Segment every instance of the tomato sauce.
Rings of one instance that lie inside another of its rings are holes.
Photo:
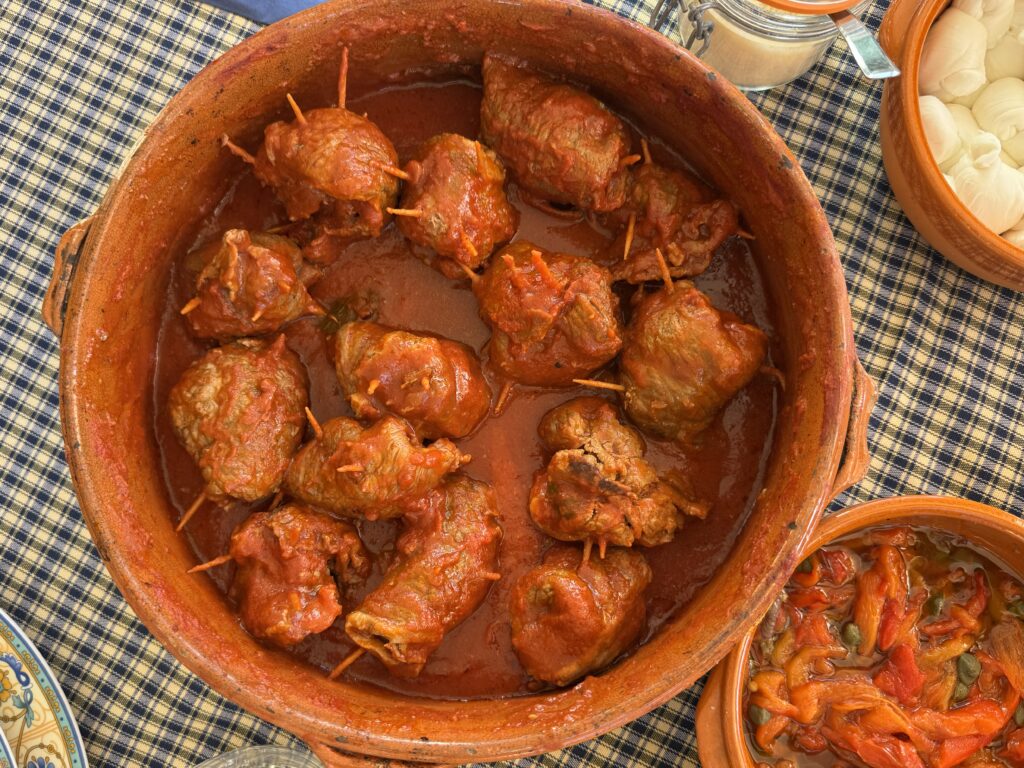
[[[347,671],[348,677],[412,695],[465,698],[505,696],[529,692],[531,683],[512,652],[507,606],[509,591],[519,576],[539,562],[550,540],[535,528],[526,509],[532,477],[545,463],[535,429],[544,413],[570,398],[595,392],[581,388],[545,389],[516,387],[501,414],[487,419],[475,433],[457,443],[474,458],[464,471],[494,486],[505,531],[500,553],[501,578],[479,609],[447,637],[416,680],[392,678],[381,663],[367,654]],[[655,575],[647,594],[648,624],[645,641],[706,583],[727,555],[760,490],[776,417],[776,386],[770,375],[759,376],[729,404],[695,449],[648,437],[648,458],[660,470],[675,468],[688,476],[698,497],[713,504],[707,521],[688,520],[674,542],[644,551]],[[380,238],[352,244],[310,292],[326,306],[350,295],[373,296],[379,308],[378,322],[411,330],[434,332],[463,342],[482,353],[489,335],[467,281],[451,281],[425,263],[391,224]],[[348,108],[368,114],[395,144],[403,163],[420,142],[444,130],[477,136],[481,92],[477,84],[461,81],[389,88],[351,101]],[[203,489],[198,470],[174,436],[166,406],[168,393],[186,367],[207,348],[191,338],[178,310],[190,296],[183,255],[177,260],[161,328],[154,385],[156,434],[162,451],[167,487],[174,504],[183,511]],[[752,255],[744,242],[735,237],[695,284],[719,306],[773,334],[770,310]],[[584,217],[564,218],[525,205],[511,188],[509,197],[522,214],[517,239],[528,239],[541,247],[608,260],[612,234]],[[306,318],[286,327],[287,342],[309,369],[312,410],[321,422],[350,412],[339,387],[319,319]],[[215,212],[198,230],[196,245],[231,227],[267,228],[284,220],[283,211],[272,195],[244,170]],[[233,503],[221,510],[207,504],[186,528],[199,562],[226,553],[231,531],[253,508]],[[290,652],[327,671],[353,648],[343,632],[343,617],[329,630],[294,647]],[[351,608],[379,581],[400,522],[360,523],[367,547],[381,557],[369,582],[349,595],[344,607]],[[208,572],[226,594],[234,566],[230,564]],[[652,139],[653,154],[666,164],[683,164],[664,144]],[[632,288],[622,293],[627,311]]]

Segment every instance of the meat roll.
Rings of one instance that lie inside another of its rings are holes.
[[[624,422],[616,406],[599,397],[581,397],[560,405],[545,415],[538,429],[542,442],[548,450],[555,451],[545,470],[537,474],[531,491],[529,507],[531,517],[541,530],[558,540],[597,542],[603,551],[605,545],[628,546],[655,546],[672,540],[683,521],[682,514],[705,517],[707,507],[689,499],[682,489],[660,479],[654,467],[643,458],[646,446],[639,432]]]
[[[719,246],[737,233],[739,222],[735,206],[726,200],[716,199],[709,188],[690,174],[651,163],[639,167],[632,175],[629,194],[625,206],[613,215],[623,225],[631,215],[635,224],[633,244],[625,259],[618,261],[612,269],[614,279],[635,283],[661,279],[662,275],[655,249],[661,250],[671,276],[677,278],[697,275],[705,271]]]
[[[624,123],[597,100],[580,89],[556,82],[487,54],[483,63],[484,92],[481,113],[481,129],[484,142],[495,150],[504,161],[520,187],[541,200],[597,212],[613,211],[626,200],[630,138]]]
[[[571,255],[545,252],[526,241],[517,241],[499,252],[480,279],[473,284],[482,317],[493,329],[488,348],[491,363],[506,376],[526,384],[555,386],[571,384],[573,379],[585,376],[609,362],[619,351],[622,345],[618,298],[612,293],[610,273],[587,259]]]
[[[425,439],[466,437],[486,417],[490,405],[491,391],[485,379],[476,354],[466,345],[444,338],[394,329],[371,322],[356,321],[344,325],[335,336],[335,366],[339,382],[357,417],[363,419],[376,419],[389,412],[407,419],[419,436]]]
[[[619,365],[625,412],[638,426],[656,435],[686,441],[707,427],[716,415],[735,394],[751,380],[764,363],[767,350],[767,337],[760,329],[744,323],[729,313],[717,310],[706,296],[688,282],[678,282],[671,289],[662,289],[639,300],[625,335],[625,342]]]
[[[308,403],[308,385],[306,373],[298,357],[286,347],[284,337],[279,335],[273,342],[242,340],[211,350],[187,369],[170,393],[168,407],[175,434],[198,465],[205,483],[206,496],[216,501],[230,497],[255,502],[279,490],[289,464],[301,442],[306,420],[304,410]]]
[[[439,484],[444,475],[457,469],[466,459],[451,441],[443,438],[424,448],[408,423],[401,419],[389,416],[364,429],[356,420],[340,417],[323,424],[322,434],[301,448],[287,472],[286,483],[288,492],[297,499],[342,515],[371,519],[397,517],[404,513],[398,506],[402,502],[419,497]]]
[[[225,341],[235,338],[276,332],[285,324],[304,315],[323,315],[324,309],[307,293],[306,282],[316,279],[318,273],[304,263],[301,251],[289,238],[277,235],[233,229],[189,255],[188,261],[199,266],[195,296],[183,309],[192,332],[197,337]]]
[[[232,534],[229,554],[237,565],[230,592],[238,604],[243,624],[251,634],[283,647],[294,645],[309,635],[324,632],[341,614],[343,608],[336,578],[346,585],[360,584],[370,573],[370,559],[355,529],[347,523],[298,504],[287,504],[269,512],[257,512],[241,523]]]
[[[441,643],[445,635],[475,611],[485,598],[491,585],[497,578],[498,555],[501,533],[495,499],[490,486],[462,475],[453,475],[416,502],[407,505],[406,528],[396,543],[398,557],[381,582],[345,620],[346,632],[355,643],[373,653],[396,676],[414,677],[419,674],[431,654]]]
[[[486,263],[495,247],[511,239],[518,225],[518,214],[505,195],[505,169],[495,153],[477,142],[456,134],[441,134],[425,142],[404,169],[410,178],[405,185],[400,206],[413,215],[398,216],[397,226],[410,241],[431,249],[441,258],[436,265],[447,277],[463,277],[463,268],[475,269]]]
[[[386,209],[394,206],[398,197],[399,181],[385,170],[394,168],[398,161],[397,153],[390,141],[373,122],[344,108],[312,109],[292,122],[277,121],[266,128],[263,143],[255,159],[254,172],[262,182],[275,189],[293,222],[317,215],[324,233],[340,237],[377,237],[389,219]]]
[[[602,560],[591,559],[583,564],[579,548],[558,544],[546,553],[543,564],[531,570],[518,581],[511,592],[509,609],[512,627],[512,643],[521,664],[532,677],[556,686],[563,686],[610,663],[636,640],[644,625],[646,614],[643,592],[652,580],[652,572],[643,555],[634,550],[612,548]]]

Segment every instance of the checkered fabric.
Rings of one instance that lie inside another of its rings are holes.
[[[0,489],[0,604],[14,616],[49,659],[75,709],[93,766],[193,765],[220,752],[248,744],[298,745],[288,735],[236,708],[183,668],[147,633],[115,589],[88,537],[66,468],[58,417],[58,344],[40,320],[40,306],[51,272],[53,251],[63,231],[94,210],[116,170],[159,109],[207,62],[258,29],[253,22],[186,0],[11,0],[0,4]],[[874,460],[867,478],[834,506],[895,494],[930,492],[968,497],[1020,513],[1024,500],[1020,479],[1024,447],[1014,428],[1024,420],[1023,301],[1013,293],[981,282],[949,264],[920,240],[892,198],[881,164],[877,130],[881,86],[861,79],[845,50],[840,46],[799,83],[753,98],[801,161],[833,225],[848,280],[859,356],[881,389],[869,436]],[[698,765],[693,728],[699,685],[644,718],[598,740],[517,765]],[[609,0],[611,9],[637,20],[647,19],[651,0]],[[876,29],[884,8],[875,7],[867,22]]]

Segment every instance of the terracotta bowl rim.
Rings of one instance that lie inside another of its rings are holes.
[[[802,554],[803,559],[836,539],[864,529],[902,524],[915,525],[916,516],[927,515],[931,521],[937,518],[945,521],[970,520],[1014,538],[1024,545],[1024,519],[991,505],[950,496],[930,495],[909,495],[871,500],[850,506],[823,519]],[[722,704],[721,727],[725,741],[733,754],[729,755],[727,764],[735,768],[753,768],[755,761],[747,746],[742,709],[743,689],[747,676],[747,661],[760,621],[737,644],[721,664],[720,690],[711,692],[719,695]],[[930,522],[922,527],[943,529]],[[974,545],[982,553],[986,550],[979,545]],[[1020,577],[1024,579],[1024,570],[1020,570]]]
[[[839,305],[820,321],[820,333],[836,338],[836,346],[827,352],[826,373],[833,379],[815,425],[822,430],[821,459],[801,484],[795,500],[803,505],[793,513],[793,550],[780,552],[764,566],[778,570],[776,577],[761,585],[762,593],[751,601],[749,614],[724,618],[718,638],[731,640],[754,615],[760,615],[786,579],[784,563],[792,561],[809,537],[829,498],[847,431],[854,383],[855,351],[845,280],[832,235],[819,200],[780,137],[746,98],[672,41],[654,31],[608,11],[569,0],[515,0],[517,6],[563,13],[568,8],[578,15],[616,25],[639,43],[658,50],[663,58],[684,58],[707,74],[707,87],[728,109],[749,119],[781,159],[795,168],[791,187],[794,201],[806,210],[808,236],[820,253],[821,287]],[[70,342],[84,340],[90,328],[84,320],[87,280],[77,278],[71,288],[69,309],[62,340],[61,415],[74,482],[85,517],[108,571],[124,596],[151,633],[177,658],[207,684],[250,712],[306,738],[311,733],[300,729],[321,723],[325,716],[275,712],[256,692],[238,687],[239,677],[222,673],[219,662],[186,633],[177,633],[166,617],[151,609],[144,598],[154,592],[116,552],[103,549],[114,537],[100,512],[106,504],[101,483],[81,464],[82,443],[88,442],[88,418],[75,380],[84,364],[85,346]],[[272,25],[239,43],[201,71],[169,102],[147,131],[147,137],[159,134],[175,116],[182,97],[210,78],[211,69],[223,70],[245,61],[245,57],[282,31],[335,12],[369,5],[363,0],[333,0]],[[566,723],[553,734],[559,747],[574,744],[619,726],[642,714],[632,708],[642,701],[645,713],[678,694],[691,680],[676,674],[670,683],[660,678],[624,697],[616,710],[596,712],[588,723]],[[421,746],[359,730],[362,724],[332,723],[333,731],[352,734],[347,749],[385,755]],[[495,759],[535,754],[544,751],[528,744],[524,736],[497,735],[478,752],[477,759]],[[120,179],[113,182],[95,217],[102,224],[86,244],[83,265],[88,265],[108,238],[102,226],[116,200],[129,193]],[[695,654],[706,670],[728,653],[729,645],[722,641]],[[580,697],[585,682],[549,697]],[[137,154],[124,166],[126,176],[147,151],[145,141]],[[456,754],[463,745],[452,742],[430,744]],[[450,711],[462,701],[444,701],[437,708]],[[793,416],[793,423],[802,424],[801,417]]]
[[[902,0],[902,2],[919,2],[906,33],[906,42],[902,52],[900,66],[903,74],[891,86],[899,89],[905,105],[906,128],[910,139],[908,143],[914,166],[923,171],[925,183],[934,191],[941,206],[954,222],[961,213],[961,224],[980,244],[1017,268],[1024,269],[1024,248],[1017,247],[984,225],[962,202],[946,181],[928,144],[920,111],[919,72],[924,43],[933,24],[952,0]],[[881,108],[886,113],[889,108],[888,100],[883,100]]]

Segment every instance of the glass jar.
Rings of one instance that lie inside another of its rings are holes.
[[[756,0],[676,0],[679,7],[679,34],[685,46],[741,89],[751,91],[765,90],[791,81],[803,75],[822,59],[839,34],[836,24],[824,11],[820,14],[790,12]],[[862,0],[850,9],[855,17],[868,7],[870,0]]]

